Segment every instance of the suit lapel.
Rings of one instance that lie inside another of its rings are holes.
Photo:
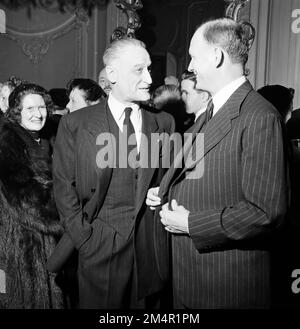
[[[248,94],[252,89],[251,85],[247,80],[234,92],[223,106],[219,110],[216,114],[203,128],[200,132],[204,134],[204,143],[197,144],[198,148],[196,154],[199,155],[194,161],[186,161],[187,164],[184,168],[181,173],[176,180],[180,178],[187,170],[191,171],[205,156],[208,152],[212,149],[229,133],[232,128],[232,120],[238,116],[239,116],[241,105]]]
[[[148,156],[148,161],[143,163],[139,169],[139,174],[138,178],[137,191],[136,214],[137,214],[141,207],[144,201],[146,193],[147,192],[152,178],[155,170],[158,166],[159,162],[159,152],[153,152],[151,142],[151,135],[154,133],[159,133],[159,127],[157,122],[155,116],[146,110],[141,109],[142,117],[142,135],[140,149],[140,154],[141,158],[143,158],[142,154],[147,152]]]
[[[110,109],[109,108],[107,102],[104,107],[93,113],[94,115],[89,119],[88,126],[84,128],[89,132],[92,137],[92,141],[96,149],[96,154],[104,143],[102,142],[109,140],[108,145],[114,148],[110,155],[109,160],[109,166],[108,164],[109,169],[113,168],[115,159],[115,153],[116,151],[114,147],[115,146],[115,142],[113,139],[118,137],[114,137],[111,130],[108,118]],[[106,168],[100,168],[96,166],[97,173],[100,169],[102,170]]]
[[[205,136],[205,143],[204,156],[217,144],[224,138],[231,129],[232,125],[232,120],[238,116],[239,116],[240,112],[241,105],[244,100],[248,94],[252,89],[252,87],[248,81],[246,81],[234,92],[228,100],[217,113],[208,123],[204,130]]]
[[[167,172],[162,181],[160,188],[159,195],[163,201],[166,198],[169,188],[172,183],[181,175],[177,172],[184,170],[183,164],[184,164],[183,160],[186,159],[187,155],[188,154],[197,135],[200,131],[205,123],[206,113],[204,112],[198,119],[193,126],[188,129],[184,134],[184,142],[183,146],[176,156],[170,168]]]
[[[108,138],[112,138],[111,130],[110,130],[108,118],[108,111],[110,111],[106,100],[106,104],[98,109],[98,111],[93,112],[88,124],[85,128],[88,133],[92,149],[93,149],[93,159],[91,160],[95,165],[95,169],[97,176],[96,189],[94,194],[90,201],[87,205],[89,208],[84,210],[91,216],[94,214],[89,214],[89,209],[95,209],[94,213],[98,213],[103,203],[109,184],[112,174],[112,169],[113,167],[115,150],[112,151],[113,157],[110,161],[110,165],[104,168],[99,168],[97,164],[96,158],[98,153],[101,148],[99,145],[100,139],[101,134],[106,133]],[[113,141],[111,140],[112,147],[114,147]]]

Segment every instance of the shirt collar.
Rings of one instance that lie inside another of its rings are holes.
[[[203,107],[195,113],[195,117],[194,122],[196,122],[200,115],[205,112],[209,101],[208,101],[204,107]]]
[[[245,76],[241,76],[228,84],[216,93],[212,98],[214,106],[213,115],[221,108],[235,91],[246,81],[246,77]]]
[[[124,114],[124,111],[126,107],[131,107],[133,113],[138,113],[140,108],[138,104],[134,103],[128,104],[130,105],[125,105],[118,100],[113,96],[112,92],[110,92],[108,98],[108,105],[113,115],[117,121],[121,120]]]

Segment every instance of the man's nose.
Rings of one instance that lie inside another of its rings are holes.
[[[68,108],[70,112],[70,101],[69,101],[66,106],[66,108]]]
[[[148,83],[149,84],[153,83],[152,82],[152,78],[149,71],[147,69],[144,74],[144,81]]]
[[[41,111],[39,107],[34,107],[34,111],[33,112],[35,117],[39,117],[40,118],[42,116]]]

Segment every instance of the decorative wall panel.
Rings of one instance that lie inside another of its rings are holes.
[[[42,9],[34,9],[29,17],[26,10],[10,11],[6,10],[7,24],[6,33],[0,36],[0,43],[1,47],[0,58],[0,71],[2,81],[6,79],[11,75],[15,75],[32,82],[40,83],[47,88],[63,86],[67,80],[73,76],[86,74],[85,55],[84,51],[85,38],[89,20],[86,14],[82,11],[63,14],[59,12],[49,12]]]
[[[40,8],[32,9],[30,15],[25,9],[15,10],[9,10],[0,6],[5,10],[7,25],[6,34],[0,34],[0,81],[5,81],[10,75],[15,75],[29,81],[38,83],[49,89],[53,88],[64,87],[71,78],[78,77],[88,77],[96,80],[102,64],[102,57],[107,41],[107,14],[106,7],[97,8],[93,10],[92,15],[88,16],[84,10],[80,9],[70,11],[63,13],[55,9],[50,11]],[[116,17],[118,11],[116,8],[110,12],[110,19]],[[115,28],[119,22],[117,18],[115,24],[110,27]]]
[[[279,84],[295,89],[294,108],[300,107],[300,79],[299,75],[300,67],[300,33],[296,33],[291,29],[294,19],[291,13],[296,9],[300,9],[300,0],[266,0],[262,1],[256,0],[251,0],[250,15],[250,19],[256,29],[256,38],[251,51],[249,62],[249,66],[251,70],[250,79],[256,89],[268,84]]]

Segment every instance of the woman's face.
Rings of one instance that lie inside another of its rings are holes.
[[[21,120],[21,126],[28,130],[33,131],[38,131],[42,129],[45,124],[47,115],[47,111],[46,106],[44,100],[42,96],[37,94],[29,94],[24,97],[22,101]]]
[[[5,113],[7,111],[8,107],[8,99],[11,92],[10,87],[5,85],[1,88],[0,93],[0,107],[1,111]]]

